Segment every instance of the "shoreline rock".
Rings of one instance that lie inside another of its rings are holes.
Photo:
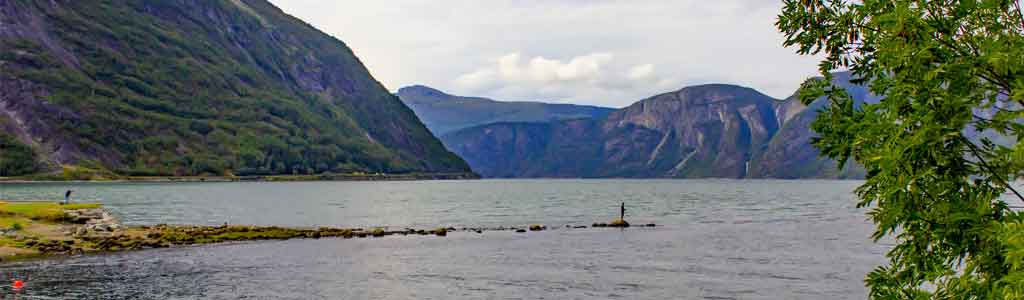
[[[617,219],[607,224],[608,227],[625,228],[630,227],[629,223],[623,219]]]

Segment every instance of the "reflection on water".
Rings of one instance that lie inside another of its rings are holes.
[[[248,224],[423,227],[450,226],[511,226],[542,223],[559,229],[521,234],[510,232],[458,233],[446,237],[389,237],[381,239],[328,239],[246,243],[144,251],[0,265],[0,283],[25,276],[31,279],[21,299],[541,299],[668,299],[864,299],[863,275],[883,260],[884,246],[869,242],[871,227],[849,193],[859,182],[841,181],[629,180],[486,180],[476,181],[147,184],[80,184],[72,187],[80,197],[100,199],[126,222],[137,224],[176,223],[220,224],[224,222]],[[18,199],[54,198],[70,187],[60,184],[0,186],[0,198]],[[619,202],[627,202],[627,217],[634,223],[658,222],[657,228],[606,229],[564,229],[563,224],[588,224],[617,217]]]

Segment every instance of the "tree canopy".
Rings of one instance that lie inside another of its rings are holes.
[[[785,46],[796,46],[798,53],[823,57],[819,67],[824,80],[805,81],[800,96],[804,102],[830,101],[811,127],[820,135],[813,141],[823,155],[846,163],[851,159],[863,165],[868,173],[866,181],[856,191],[860,207],[870,207],[869,218],[877,225],[873,239],[893,238],[897,244],[887,253],[889,265],[877,268],[866,277],[872,299],[1024,299],[1024,215],[1013,207],[1024,205],[1024,199],[1014,185],[1024,171],[1024,123],[1024,21],[1019,2],[1002,0],[925,1],[895,0],[830,1],[822,0],[786,0],[776,25],[786,35]],[[868,85],[873,93],[885,98],[878,103],[856,103],[841,89],[830,85],[831,72],[851,70],[858,83]]]
[[[25,175],[36,171],[37,167],[35,164],[36,155],[30,147],[20,142],[13,136],[0,132],[0,177],[11,176]]]

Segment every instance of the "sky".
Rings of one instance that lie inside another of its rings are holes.
[[[513,101],[537,101],[622,107],[651,96],[697,84],[724,83],[747,86],[777,98],[789,97],[803,80],[816,74],[817,58],[796,55],[795,49],[781,47],[784,36],[775,30],[774,23],[781,7],[781,0],[630,0],[626,1],[584,0],[513,1],[497,0],[397,0],[377,1],[355,0],[269,0],[286,12],[345,42],[368,68],[374,77],[392,91],[408,85],[423,84],[455,95],[484,97]]]

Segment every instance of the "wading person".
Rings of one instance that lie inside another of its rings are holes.
[[[625,207],[624,203],[623,201],[620,207],[620,220],[624,220],[624,215],[626,210]]]

